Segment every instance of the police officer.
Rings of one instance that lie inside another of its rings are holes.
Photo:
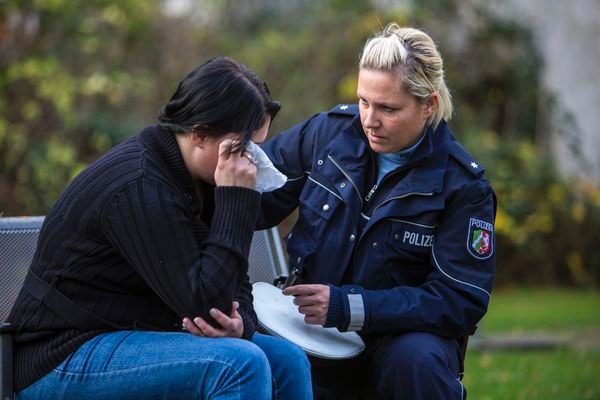
[[[298,207],[298,220],[286,239],[291,277],[298,280],[283,293],[295,296],[295,303],[307,323],[337,328],[341,331],[357,331],[366,342],[366,349],[359,357],[333,365],[313,359],[313,381],[316,398],[349,399],[362,392],[363,398],[401,399],[460,399],[467,395],[461,382],[463,355],[460,339],[471,334],[487,310],[495,271],[494,238],[495,196],[482,166],[459,144],[447,125],[452,112],[451,98],[445,82],[442,60],[432,39],[422,31],[391,24],[366,42],[360,59],[357,91],[358,105],[338,105],[328,112],[320,113],[270,140],[264,148],[276,167],[288,176],[288,182],[282,189],[263,195],[262,227],[276,225]]]

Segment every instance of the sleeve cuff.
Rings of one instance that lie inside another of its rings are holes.
[[[240,308],[238,311],[241,315],[244,326],[242,337],[244,339],[250,340],[253,336],[256,330],[255,320],[251,312],[244,308]]]
[[[364,297],[365,290],[359,286],[351,285],[345,285],[340,288],[330,285],[330,303],[325,327],[336,327],[341,331],[360,331],[364,329],[366,312]]]
[[[340,288],[332,285],[328,285],[330,289],[330,294],[329,305],[326,322],[324,327],[336,327],[340,330],[347,325],[343,302],[342,295]]]

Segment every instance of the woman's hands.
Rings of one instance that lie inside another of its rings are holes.
[[[304,319],[306,323],[316,325],[324,325],[327,319],[330,297],[330,289],[328,285],[312,284],[303,284],[286,287],[283,291],[283,295],[290,295],[294,296],[294,304],[298,306],[298,311],[305,316]],[[243,321],[240,314],[238,313],[239,303],[234,301],[230,317],[213,307],[210,311],[211,316],[221,325],[221,329],[213,327],[200,317],[196,317],[193,321],[187,317],[183,319],[183,327],[190,332],[198,336],[217,337],[235,337],[240,338],[243,334]]]
[[[229,138],[222,141],[219,146],[219,152],[217,164],[214,175],[215,183],[218,186],[237,186],[255,189],[256,185],[256,177],[257,169],[255,164],[253,163],[252,156],[243,150],[235,152],[231,151],[232,147],[240,146],[240,142]]]
[[[214,338],[223,337],[228,337],[241,338],[244,330],[243,321],[240,314],[238,313],[239,303],[235,301],[233,303],[231,315],[229,316],[214,307],[209,311],[211,316],[221,325],[221,329],[213,327],[200,317],[196,317],[193,321],[187,317],[183,319],[183,327],[191,333],[197,336],[205,336]]]

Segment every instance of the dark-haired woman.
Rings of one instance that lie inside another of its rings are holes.
[[[308,359],[300,349],[289,342],[255,333],[256,317],[252,307],[251,287],[247,277],[249,251],[261,195],[254,190],[257,169],[243,149],[246,141],[262,142],[280,105],[271,98],[265,83],[245,66],[222,56],[199,66],[182,81],[160,114],[157,124],[148,127],[99,158],[73,180],[48,213],[40,235],[37,252],[24,285],[9,318],[17,330],[14,337],[15,381],[18,399],[147,399],[151,398],[212,399],[298,399],[311,397]],[[183,316],[199,316],[195,321],[202,328],[203,338],[181,330]]]

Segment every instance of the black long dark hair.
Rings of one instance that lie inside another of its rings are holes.
[[[211,136],[219,137],[231,132],[239,133],[242,145],[250,139],[252,134],[264,124],[267,117],[274,118],[280,108],[280,104],[272,99],[266,83],[253,72],[244,65],[228,57],[216,57],[197,67],[182,80],[169,101],[161,110],[158,119],[159,125],[175,133],[195,131]]]

